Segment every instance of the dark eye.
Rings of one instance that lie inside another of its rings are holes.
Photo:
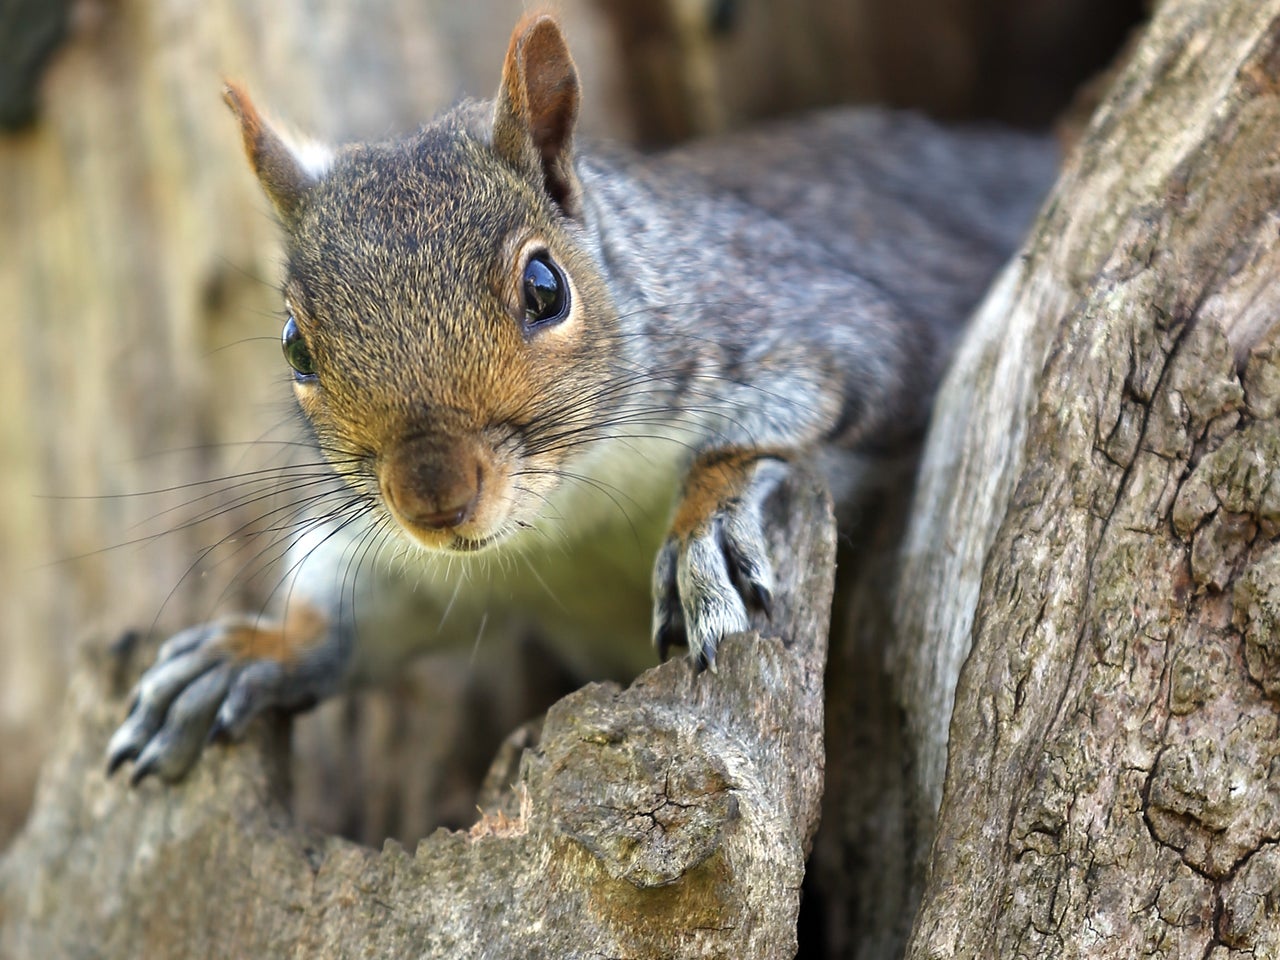
[[[569,290],[568,283],[563,273],[545,251],[530,258],[524,269],[522,289],[525,325],[531,326],[558,322],[567,315],[569,304]]]
[[[316,375],[312,358],[294,317],[290,315],[285,324],[282,336],[282,347],[286,360],[292,369],[296,380],[312,380]]]

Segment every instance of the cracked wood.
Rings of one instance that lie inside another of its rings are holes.
[[[1280,948],[1280,911],[1274,895],[1280,823],[1280,705],[1277,648],[1280,425],[1277,397],[1280,296],[1280,178],[1275,175],[1280,128],[1280,3],[1165,0],[1070,159],[1022,263],[988,306],[987,350],[1002,348],[1000,330],[1013,331],[1026,385],[991,422],[1018,442],[998,478],[1007,497],[991,509],[980,589],[972,607],[972,650],[957,683],[947,772],[928,885],[909,949],[909,957],[1270,957]],[[962,502],[975,495],[971,476],[960,472],[935,502]],[[981,356],[970,349],[968,381],[954,377],[948,390],[982,391]],[[945,540],[948,519],[925,512],[912,524],[941,523]],[[958,427],[980,433],[991,425],[974,417]]]

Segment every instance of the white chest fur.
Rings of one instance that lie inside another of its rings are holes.
[[[540,625],[565,653],[589,672],[628,672],[653,663],[649,644],[651,568],[665,531],[688,448],[675,429],[651,435],[618,437],[601,441],[565,467],[565,475],[533,527],[477,555],[437,555],[410,544],[383,521],[383,531],[372,535],[368,524],[352,524],[340,529],[321,523],[301,536],[290,551],[291,582],[281,589],[327,609],[331,617],[359,635],[360,673],[383,673],[411,651],[438,645],[471,645],[490,623],[520,620]]]

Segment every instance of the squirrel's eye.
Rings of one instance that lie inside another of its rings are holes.
[[[527,326],[558,322],[568,314],[569,292],[568,283],[563,273],[546,252],[541,252],[530,258],[524,269],[522,287],[525,322]]]
[[[316,374],[312,358],[294,317],[290,315],[287,320],[282,335],[282,345],[285,358],[292,369],[297,380],[308,380],[314,378]]]

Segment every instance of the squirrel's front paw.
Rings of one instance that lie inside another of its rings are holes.
[[[762,506],[789,470],[785,461],[757,453],[733,451],[703,455],[692,467],[668,537],[658,554],[654,572],[653,640],[663,660],[673,645],[688,645],[691,657],[714,669],[717,645],[724,635],[749,630],[748,604],[770,612],[774,582],[762,525]]]
[[[301,709],[334,692],[343,673],[346,659],[337,637],[329,633],[324,615],[294,603],[285,622],[236,617],[193,627],[178,633],[162,645],[156,660],[135,686],[129,715],[111,738],[107,752],[109,775],[127,760],[135,760],[131,781],[135,784],[154,772],[167,782],[181,778],[195,762],[207,742],[219,737],[238,738],[252,718],[267,708]]]

